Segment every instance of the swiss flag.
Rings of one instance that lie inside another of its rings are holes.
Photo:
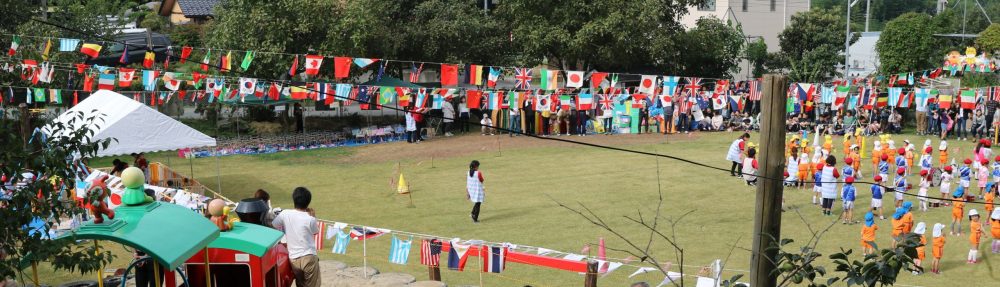
[[[583,72],[581,71],[568,71],[566,72],[567,76],[567,80],[566,87],[573,88],[578,88],[582,87],[583,83]]]
[[[638,93],[650,94],[654,94],[654,88],[656,80],[656,76],[652,75],[642,75],[641,78],[638,89]]]
[[[323,56],[319,55],[306,55],[305,58],[306,59],[305,64],[305,72],[307,75],[314,76],[318,75],[319,71],[321,65],[323,60]]]

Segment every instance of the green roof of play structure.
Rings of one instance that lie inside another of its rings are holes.
[[[209,248],[217,248],[234,250],[250,254],[261,258],[267,251],[272,246],[282,238],[283,233],[274,229],[254,224],[240,222],[236,222],[231,230],[220,233],[219,237],[209,244]]]
[[[66,234],[80,239],[105,240],[124,244],[144,252],[152,257],[164,266],[174,270],[199,251],[205,248],[219,237],[219,231],[218,227],[202,215],[189,209],[169,203],[154,202],[148,204],[133,206],[122,205],[115,209],[115,220],[105,220],[103,224],[86,223],[73,232]]]

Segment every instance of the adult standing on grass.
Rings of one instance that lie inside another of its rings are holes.
[[[443,133],[447,138],[453,135],[451,132],[455,116],[455,110],[453,105],[451,101],[445,100],[442,106],[443,118],[443,123],[442,130],[443,128]]]
[[[741,157],[744,152],[745,148],[746,142],[750,137],[749,133],[743,133],[740,137],[733,141],[728,151],[726,159],[732,162],[731,171],[731,176],[737,177],[737,171],[742,171],[743,168],[742,163],[742,159]]]
[[[319,270],[317,251],[315,247],[314,235],[320,233],[313,209],[309,208],[311,201],[311,192],[303,187],[298,187],[291,193],[295,209],[282,211],[271,224],[274,228],[285,233],[285,237],[295,279],[297,287],[321,287],[320,268]]]
[[[481,205],[484,199],[485,193],[485,189],[483,184],[484,180],[482,173],[478,169],[480,164],[477,160],[473,160],[470,164],[467,176],[467,198],[474,203],[471,213],[471,217],[474,223],[478,223],[478,221]]]

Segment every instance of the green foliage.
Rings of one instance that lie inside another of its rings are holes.
[[[76,174],[69,161],[79,158],[88,158],[96,156],[97,151],[108,146],[112,140],[91,141],[94,132],[89,129],[78,129],[71,126],[75,122],[87,126],[104,124],[101,119],[94,117],[86,118],[79,112],[69,124],[49,123],[50,135],[46,140],[41,134],[33,134],[34,127],[41,126],[32,123],[37,120],[29,114],[26,108],[0,116],[0,173],[25,186],[12,190],[9,198],[0,203],[0,218],[4,219],[0,224],[0,250],[5,255],[0,258],[0,278],[10,278],[22,274],[24,268],[32,262],[44,260],[51,262],[57,269],[84,273],[98,270],[112,259],[110,252],[93,250],[92,248],[76,246],[72,237],[53,240],[43,238],[57,223],[84,212],[73,201],[72,197],[63,197],[68,188],[73,187]],[[47,222],[42,229],[34,232],[25,227],[36,218]],[[37,176],[37,180],[27,180],[21,175],[29,171]]]
[[[935,67],[943,56],[938,48],[939,42],[933,35],[938,29],[931,24],[931,16],[923,13],[906,13],[888,22],[877,43],[876,50],[879,56],[882,72],[887,74],[902,71],[910,71],[928,69]]]
[[[205,33],[204,29],[205,25],[189,23],[189,24],[175,26],[169,29],[169,36],[173,45],[182,46],[203,47],[204,45],[203,40]],[[242,58],[237,58],[235,63],[239,63]]]
[[[758,38],[756,41],[749,43],[746,49],[746,56],[752,67],[752,74],[754,78],[760,77],[764,74],[770,72],[767,66],[769,62],[772,62],[772,55],[768,53],[766,43],[762,38]]]
[[[816,251],[815,244],[819,237],[815,238],[804,246],[794,251],[788,251],[785,247],[795,242],[791,239],[783,239],[772,248],[777,249],[777,253],[773,261],[777,267],[778,282],[777,286],[806,286],[815,287],[838,286],[838,282],[846,283],[846,287],[856,285],[873,287],[877,285],[886,286],[894,284],[898,275],[902,271],[923,271],[912,262],[917,256],[916,247],[920,246],[919,236],[911,233],[905,235],[903,240],[890,249],[881,249],[872,254],[866,255],[860,260],[850,260],[849,258],[853,251],[849,249],[830,255],[829,258],[833,261],[834,269],[841,276],[834,276],[824,267],[817,264],[823,255]]]
[[[1000,49],[1000,24],[994,23],[989,26],[979,34],[979,37],[975,41],[976,44],[981,52],[987,52],[992,54],[996,54]]]
[[[837,64],[842,64],[844,59],[842,55],[844,50],[846,21],[841,9],[826,10],[820,9],[813,9],[793,15],[787,28],[779,34],[779,40],[781,55],[779,59],[780,66],[788,68],[789,76],[792,81],[810,82],[822,82],[841,74],[837,69]],[[857,40],[858,35],[854,34],[851,39],[851,44]]]
[[[680,37],[680,42],[685,44],[680,46],[683,56],[681,60],[682,74],[687,75],[698,75],[706,77],[713,77],[722,78],[739,71],[739,62],[745,41],[741,33],[718,18],[712,17],[703,17],[697,21],[697,25]],[[766,44],[764,50],[766,54]]]
[[[162,33],[167,32],[171,25],[170,21],[167,17],[163,17],[159,15],[157,9],[150,9],[142,6],[140,14],[138,21],[139,21],[138,26],[144,28],[148,29],[153,32]]]

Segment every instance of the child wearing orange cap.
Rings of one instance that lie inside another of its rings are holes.
[[[947,198],[950,193],[951,193],[950,188],[951,182],[953,178],[953,170],[952,166],[945,166],[943,171],[941,177],[939,188],[940,194],[941,194],[940,198]],[[938,200],[939,205],[947,206],[952,205],[946,201]]]
[[[874,184],[870,186],[872,195],[871,204],[872,212],[880,217],[880,219],[885,219],[881,211],[882,207],[882,200],[885,190],[882,185]],[[873,180],[877,183],[882,181],[881,176],[875,175]]]
[[[920,210],[926,212],[928,209],[928,204],[927,193],[931,184],[933,180],[932,176],[929,174],[928,170],[920,170],[920,177],[921,177],[920,181],[918,194],[919,200],[921,205]]]
[[[931,272],[936,274],[940,274],[940,261],[942,257],[945,243],[945,238],[943,233],[943,229],[945,225],[937,222],[934,226],[932,234],[933,235],[932,246],[932,254],[934,258],[932,262]]]
[[[871,211],[865,214],[865,222],[862,227],[861,236],[861,242],[864,254],[866,255],[874,253],[875,249],[875,241],[876,231],[878,230],[878,226],[879,225],[875,224],[874,215]]]
[[[983,231],[981,225],[979,221],[980,217],[976,209],[972,209],[969,211],[970,229],[970,235],[969,239],[970,241],[969,264],[974,264],[978,262],[978,248],[980,241],[983,236]]]

